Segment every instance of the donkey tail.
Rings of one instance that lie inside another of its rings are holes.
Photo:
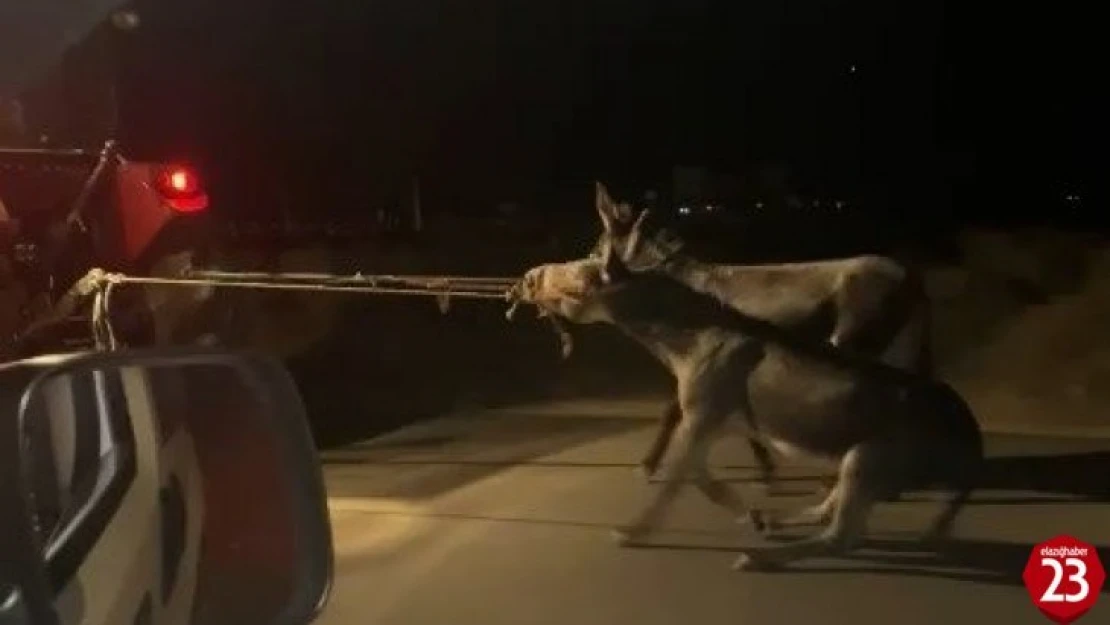
[[[915,316],[918,343],[919,347],[918,365],[917,369],[919,374],[932,378],[935,373],[935,359],[932,342],[933,332],[932,306],[924,287],[924,281],[922,281],[922,297]]]
[[[888,358],[905,363],[910,371],[927,378],[932,378],[936,372],[932,344],[932,307],[927,291],[923,272],[912,264],[902,263],[906,275],[902,288],[903,314],[904,324],[895,336],[888,350]]]
[[[938,428],[941,439],[950,447],[934,461],[944,464],[940,468],[951,494],[944,509],[933,522],[927,534],[927,539],[943,539],[949,534],[952,524],[973,491],[979,484],[986,468],[982,430],[971,408],[963,397],[948,384],[935,383],[933,387],[937,401],[934,407],[938,414],[933,416],[937,419],[931,424]]]

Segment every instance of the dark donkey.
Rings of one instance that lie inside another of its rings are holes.
[[[827,524],[824,530],[809,539],[762,549],[747,549],[737,562],[738,567],[776,566],[804,557],[844,553],[862,538],[872,504],[910,489],[939,484],[953,492],[951,500],[929,529],[928,537],[945,538],[979,475],[984,461],[980,428],[964,400],[947,384],[868,359],[853,356],[822,341],[812,341],[740,312],[658,270],[629,271],[616,253],[608,252],[603,257],[536,267],[509,294],[574,323],[609,323],[644,345],[675,376],[682,419],[675,433],[675,459],[653,501],[617,536],[625,545],[652,531],[688,477],[708,498],[739,517],[750,516],[760,529],[807,523]],[[731,423],[739,427],[746,437],[789,454],[825,460],[838,466],[838,481],[822,502],[793,516],[768,518],[747,508],[733,490],[710,476],[707,459],[712,442]]]
[[[891,258],[870,255],[826,261],[755,265],[729,265],[700,262],[683,252],[684,243],[669,230],[662,228],[649,229],[646,209],[636,216],[628,204],[614,202],[600,181],[596,185],[596,207],[604,229],[590,256],[596,258],[602,249],[612,249],[625,264],[635,271],[658,270],[694,289],[713,296],[737,310],[818,342],[823,341],[848,351],[910,372],[932,375],[929,302],[920,276]],[[655,473],[681,418],[678,401],[673,398],[664,411],[657,435],[640,464],[648,477]],[[775,467],[767,450],[755,440],[750,443],[767,487],[773,486]]]

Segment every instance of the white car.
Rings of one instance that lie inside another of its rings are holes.
[[[331,541],[320,470],[297,391],[279,363],[216,350],[189,348],[37,358],[0,367],[0,383],[11,419],[4,421],[4,475],[18,477],[0,484],[0,519],[6,528],[0,554],[7,567],[0,570],[0,625],[54,623],[61,625],[287,623],[309,623],[325,604],[332,573]]]

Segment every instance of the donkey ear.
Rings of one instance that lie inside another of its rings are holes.
[[[634,250],[638,248],[642,239],[646,236],[643,230],[643,224],[651,209],[645,208],[638,214],[628,230],[628,237],[626,241],[626,250]]]
[[[643,224],[648,216],[649,216],[650,210],[649,208],[643,208],[637,216],[631,227],[631,230],[637,232],[641,231]]]
[[[599,181],[595,181],[595,207],[602,222],[604,229],[608,232],[613,231],[618,217],[617,209],[606,187]]]

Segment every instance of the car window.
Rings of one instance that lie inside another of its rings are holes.
[[[36,528],[49,561],[56,559],[59,553],[68,549],[88,549],[74,530],[78,520],[90,519],[89,528],[82,527],[82,533],[98,534],[97,527],[118,504],[125,486],[134,476],[134,447],[121,380],[117,374],[97,371],[58,375],[48,380],[32,398],[24,419],[24,461],[31,483],[31,496]]]

